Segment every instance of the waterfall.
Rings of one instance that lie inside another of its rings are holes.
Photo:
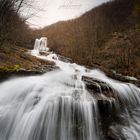
[[[123,137],[127,140],[140,140],[140,89],[134,85],[129,83],[125,83],[118,81],[112,79],[106,76],[103,72],[98,69],[88,69],[83,66],[74,63],[66,62],[62,61],[56,53],[48,52],[48,55],[43,55],[34,52],[39,52],[40,48],[42,49],[43,44],[45,49],[46,43],[39,43],[43,40],[36,39],[34,49],[30,53],[40,59],[53,61],[59,69],[56,69],[39,76],[20,77],[8,80],[0,84],[0,140],[108,140],[104,132],[103,128],[106,127],[104,123],[107,125],[107,117],[103,116],[103,112],[108,116],[118,113],[118,117],[122,120],[124,124],[124,120],[126,121],[125,125],[118,124],[111,123],[109,127],[110,131],[116,132],[117,137]],[[92,82],[96,86],[96,91],[89,91],[86,84],[83,79],[83,76],[90,77]],[[111,110],[110,115],[108,112]],[[107,108],[106,106],[110,106]]]
[[[34,52],[35,54],[39,54],[40,52],[44,52],[49,51],[49,48],[47,46],[47,38],[45,37],[41,37],[40,39],[36,39],[35,41],[34,48]]]

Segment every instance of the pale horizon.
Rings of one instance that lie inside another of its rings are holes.
[[[105,2],[110,1],[108,0],[76,0],[78,1],[70,0],[34,0],[30,0],[30,2],[32,5],[32,7],[28,7],[24,10],[22,12],[23,15],[28,17],[28,16],[30,17],[27,21],[30,27],[35,28],[41,28],[55,23],[61,21],[63,21],[76,18],[80,16],[86,12],[99,5]],[[29,16],[32,15],[31,17]]]

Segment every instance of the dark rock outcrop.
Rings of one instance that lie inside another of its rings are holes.
[[[36,75],[40,75],[45,73],[49,71],[51,71],[55,69],[57,69],[59,68],[54,65],[41,65],[40,67],[36,68],[34,68],[27,70],[23,68],[18,69],[20,70],[15,71],[11,70],[5,71],[0,71],[0,82],[2,82],[8,79],[9,78],[19,76],[27,76]]]
[[[73,62],[72,59],[65,57],[61,55],[58,55],[60,61],[67,62],[67,63],[70,62],[72,63]]]
[[[93,97],[95,97],[97,101],[97,105],[100,116],[99,120],[100,122],[99,126],[101,129],[104,136],[104,139],[109,140],[117,140],[121,139],[122,140],[126,140],[125,136],[123,135],[122,130],[123,127],[128,125],[129,124],[125,117],[121,115],[125,111],[122,106],[120,110],[120,108],[118,108],[118,106],[120,103],[118,99],[117,94],[115,94],[115,91],[106,83],[90,77],[83,76],[82,79],[84,82],[86,86],[86,88],[90,93]],[[120,76],[119,78],[121,78]]]
[[[85,84],[87,89],[92,95],[97,97],[98,96],[99,98],[99,95],[102,100],[104,98],[100,95],[102,94],[107,97],[110,98],[115,98],[113,92],[112,88],[106,83],[90,77],[84,76],[82,76],[82,80],[83,80]]]

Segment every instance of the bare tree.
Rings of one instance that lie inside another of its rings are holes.
[[[19,29],[27,27],[25,26],[25,22],[26,20],[21,18],[19,15],[20,8],[21,9],[25,3],[28,3],[24,1],[26,0],[0,0],[0,46],[2,46],[2,44],[6,41],[11,41],[16,42],[11,39],[14,38],[18,34],[16,33]]]

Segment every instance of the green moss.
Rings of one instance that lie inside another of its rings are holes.
[[[6,71],[19,71],[20,67],[18,64],[14,64],[16,65],[9,65],[11,66],[7,65],[9,66],[0,65],[0,71],[3,71],[1,72]]]
[[[20,67],[17,63],[15,66],[14,64],[13,70],[15,71],[19,71]]]

